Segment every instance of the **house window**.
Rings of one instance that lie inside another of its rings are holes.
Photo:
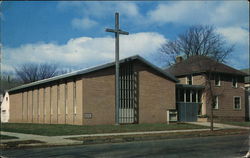
[[[198,90],[198,99],[197,97],[199,104],[201,102],[202,92],[201,90]]]
[[[242,108],[241,107],[240,97],[234,97],[234,109],[238,110]]]
[[[192,85],[192,75],[188,75],[186,78],[186,84],[191,85]]]
[[[237,88],[237,78],[232,78],[232,87]]]
[[[196,91],[191,91],[192,101],[192,102],[196,102],[197,101],[196,98]]]
[[[215,86],[220,86],[221,85],[220,76],[221,75],[215,75]]]
[[[6,97],[6,101],[8,101],[8,97]]]
[[[190,102],[191,101],[190,97],[191,99],[190,94],[190,90],[188,88],[186,91],[186,102]]]
[[[180,93],[179,100],[180,102],[184,102],[184,96],[185,94],[184,89],[179,89]]]
[[[213,105],[213,109],[219,109],[219,97],[217,96],[215,96],[215,104]]]

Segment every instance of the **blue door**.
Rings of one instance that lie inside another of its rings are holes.
[[[178,115],[178,120],[181,122],[195,122],[197,121],[198,109],[198,103],[186,103],[182,102],[184,103],[177,103]]]

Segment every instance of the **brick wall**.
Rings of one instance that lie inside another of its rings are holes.
[[[136,71],[139,71],[139,77],[138,75],[139,81],[139,123],[162,123],[167,121],[167,112],[165,112],[169,109],[175,109],[176,107],[175,96],[175,83],[167,79],[161,75],[156,73],[155,72],[155,71],[150,68],[146,67],[144,65],[137,63],[136,68],[135,66]]]

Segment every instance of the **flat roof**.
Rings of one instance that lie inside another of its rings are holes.
[[[65,74],[57,76],[50,78],[37,81],[19,86],[8,90],[8,92],[12,92],[23,89],[47,83],[54,81],[63,79],[68,78],[75,76],[81,75],[96,71],[110,67],[115,65],[115,62],[111,62],[109,63],[108,63],[93,67],[80,70]],[[163,71],[162,69],[154,65],[145,59],[138,55],[134,55],[136,56],[133,56],[126,58],[120,60],[120,63],[123,63],[127,61],[138,60],[143,63],[155,70],[166,77],[174,82],[179,82],[179,80],[172,75],[167,72]]]

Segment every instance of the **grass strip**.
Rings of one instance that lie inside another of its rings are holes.
[[[130,132],[151,131],[162,131],[173,130],[194,129],[201,129],[208,128],[208,127],[196,125],[182,123],[168,124],[163,123],[151,124],[140,124],[116,125],[91,125],[93,126],[85,125],[72,125],[50,124],[39,124],[19,123],[3,123],[1,126],[1,131],[12,132],[41,135],[48,136],[52,136],[73,135],[89,134],[108,133],[113,133]]]

